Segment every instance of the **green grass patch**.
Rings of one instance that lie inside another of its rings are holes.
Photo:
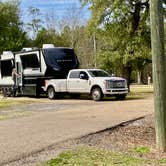
[[[32,114],[32,112],[22,111],[16,111],[11,108],[11,110],[7,109],[8,110],[2,109],[5,108],[19,105],[28,104],[32,102],[30,101],[19,100],[17,101],[18,100],[8,99],[1,99],[0,102],[0,121],[3,120],[11,119],[20,117],[24,116],[28,116]]]
[[[148,147],[140,146],[142,147],[137,147],[133,150],[140,155],[143,155],[149,153],[150,151],[149,147]]]
[[[0,100],[0,108],[9,107],[10,106],[19,104],[19,102],[8,100]]]
[[[0,121],[3,120],[11,119],[20,117],[24,116],[28,116],[32,114],[31,112],[11,112],[6,114],[0,115]]]
[[[166,165],[166,158],[162,158],[164,159],[159,160],[159,164],[161,164]]]
[[[79,148],[74,150],[62,153],[54,159],[51,160],[44,164],[42,165],[47,166],[116,166],[114,165],[123,166],[139,166],[156,163],[157,164],[163,164],[164,160],[160,161],[148,160],[142,158],[134,157],[130,156],[129,154],[115,153],[109,151],[101,150],[90,148]]]
[[[142,99],[149,96],[153,94],[153,86],[149,85],[131,85],[131,90],[130,88],[131,92],[128,94],[127,99]]]
[[[19,101],[7,99],[0,99],[0,108],[8,107],[16,105],[25,104],[32,103],[29,101],[22,101],[24,100],[20,101],[22,100]]]

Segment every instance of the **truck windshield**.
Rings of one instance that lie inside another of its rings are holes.
[[[106,72],[102,70],[88,70],[88,73],[93,77],[110,77],[110,75]]]

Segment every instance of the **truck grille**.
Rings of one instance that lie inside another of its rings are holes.
[[[112,81],[113,80],[109,81],[107,89],[108,88],[119,88],[117,89],[121,88],[125,88],[126,83],[125,80],[116,80]]]

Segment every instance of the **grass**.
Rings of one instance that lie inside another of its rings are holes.
[[[131,92],[128,94],[127,99],[142,99],[153,94],[153,86],[151,85],[131,85]]]
[[[115,153],[109,151],[96,149],[92,148],[77,148],[77,149],[70,151],[62,153],[54,159],[50,160],[44,164],[42,165],[45,166],[116,166],[114,165],[123,166],[138,166],[149,165],[153,165],[155,164],[159,166],[159,165],[166,164],[166,159],[158,160],[150,160],[142,158],[137,157],[133,157],[129,154]]]
[[[148,147],[137,147],[133,150],[140,155],[142,155],[146,154],[150,152],[150,148]]]
[[[5,110],[4,108],[10,107],[13,106],[21,105],[31,103],[30,101],[19,100],[5,99],[0,99],[0,121],[10,119],[16,118],[24,116],[28,116],[31,115],[31,112],[21,111],[19,112],[12,109],[10,110]]]
[[[11,119],[20,117],[24,116],[28,116],[31,115],[31,112],[14,112],[10,111],[12,112],[6,114],[0,115],[0,121],[3,120]]]
[[[4,99],[0,99],[0,108],[3,108],[17,105],[23,104],[27,104],[32,102],[33,101],[28,101],[24,100],[26,101],[22,100],[18,100]]]

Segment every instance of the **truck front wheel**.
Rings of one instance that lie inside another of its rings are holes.
[[[99,101],[102,100],[103,96],[102,92],[100,88],[94,88],[92,91],[91,95],[93,100],[95,101]]]
[[[49,87],[47,91],[48,97],[50,99],[54,99],[55,97],[55,91],[53,87]]]

